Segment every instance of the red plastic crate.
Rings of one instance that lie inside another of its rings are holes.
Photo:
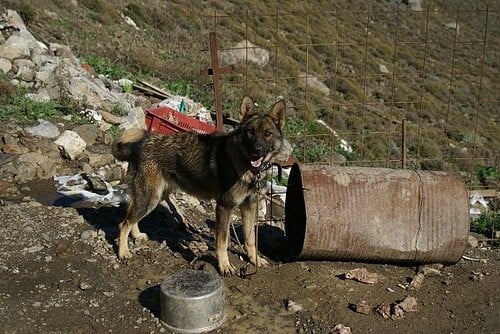
[[[217,130],[215,126],[198,120],[183,114],[169,107],[155,107],[146,110],[145,120],[148,131],[165,134],[170,134],[178,132],[185,132],[192,131],[201,134],[208,134],[213,133]]]

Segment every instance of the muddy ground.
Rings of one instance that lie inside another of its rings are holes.
[[[159,206],[140,226],[152,240],[141,244],[130,244],[135,257],[125,262],[117,261],[115,242],[118,224],[124,215],[124,207],[103,207],[81,206],[77,208],[53,206],[54,198],[46,195],[54,190],[49,180],[42,185],[18,186],[2,182],[0,194],[0,319],[2,333],[112,333],[169,333],[160,323],[160,284],[165,277],[186,268],[214,270],[213,210],[209,203],[204,206],[205,213],[193,209],[183,212],[191,224],[189,228],[176,224],[167,210]],[[500,250],[481,248],[467,249],[466,254],[484,261],[461,260],[458,264],[446,267],[433,275],[426,276],[419,291],[410,291],[403,288],[415,275],[417,267],[356,263],[304,261],[295,261],[287,254],[284,233],[278,228],[270,225],[261,227],[259,237],[262,254],[270,260],[271,265],[246,278],[238,277],[224,277],[227,320],[217,333],[328,333],[339,323],[351,327],[353,333],[500,333]],[[400,301],[407,296],[415,297],[418,303],[416,312],[409,312],[397,319],[385,319],[377,313],[361,314],[354,311],[352,305],[364,299],[372,308],[380,304]],[[344,279],[343,273],[360,266],[380,275],[379,282],[372,285]],[[236,266],[244,266],[238,248],[234,247],[229,257]],[[299,305],[303,310],[286,309],[289,300]],[[208,251],[196,246],[209,245]]]

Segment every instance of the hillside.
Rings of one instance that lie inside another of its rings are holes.
[[[210,67],[208,32],[216,31],[221,52],[245,40],[269,53],[269,60],[261,65],[243,60],[232,64],[232,72],[223,77],[223,105],[225,113],[236,116],[236,108],[243,94],[249,94],[264,105],[272,103],[279,95],[286,98],[290,111],[286,133],[295,145],[296,157],[306,162],[320,161],[359,165],[400,167],[402,156],[402,121],[405,120],[406,167],[461,171],[474,186],[498,188],[499,177],[500,117],[498,97],[500,46],[500,9],[496,2],[474,1],[426,1],[418,8],[419,1],[373,1],[368,5],[361,1],[338,1],[334,7],[330,1],[302,2],[260,1],[200,1],[74,0],[70,1],[54,0],[1,0],[1,5],[18,11],[33,34],[40,40],[68,45],[81,62],[91,64],[96,71],[115,78],[146,79],[177,94],[186,95],[208,107],[214,105],[210,79],[199,72]],[[348,152],[339,145],[341,137],[353,146],[353,152]],[[329,125],[335,133],[314,121],[318,119]],[[227,65],[221,56],[221,66]],[[247,55],[257,47],[245,51]]]

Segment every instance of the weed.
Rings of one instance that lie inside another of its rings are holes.
[[[27,90],[19,88],[13,95],[7,96],[3,96],[2,101],[2,107],[0,107],[0,120],[6,120],[14,116],[22,122],[26,122],[36,120],[41,118],[46,119],[54,116],[56,112],[54,101],[35,101],[30,99],[25,96]]]
[[[119,65],[112,63],[109,59],[98,56],[91,55],[82,57],[82,62],[91,65],[96,72],[96,73],[104,75],[113,79],[117,79],[126,76],[127,72]]]
[[[484,213],[477,219],[471,221],[470,226],[470,230],[477,233],[487,236],[491,236],[492,231],[500,231],[500,214],[492,211],[487,211],[489,212]]]
[[[112,109],[111,112],[113,114],[119,116],[126,116],[128,114],[127,110],[120,105],[118,104],[114,104]]]
[[[120,130],[119,126],[115,125],[111,125],[113,126],[111,127],[107,130],[111,135],[114,139],[119,134],[121,130]]]

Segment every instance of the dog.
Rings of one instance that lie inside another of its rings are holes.
[[[168,199],[168,194],[178,189],[202,199],[216,199],[216,255],[220,274],[226,276],[236,274],[236,269],[229,261],[227,250],[228,246],[230,217],[233,211],[239,206],[242,218],[246,252],[250,262],[257,267],[269,265],[266,260],[257,255],[255,243],[254,224],[257,207],[257,184],[262,171],[270,166],[271,160],[281,149],[284,141],[282,131],[285,121],[286,106],[284,101],[280,100],[267,112],[260,112],[250,97],[246,96],[242,99],[240,110],[241,121],[239,126],[230,133],[200,134],[192,132],[182,132],[169,135],[150,133],[140,129],[132,129],[122,132],[112,144],[112,153],[117,160],[129,162],[128,172],[129,200],[126,216],[119,226],[118,249],[118,258],[123,259],[130,258],[131,254],[128,248],[128,237],[130,233],[134,239],[147,240],[147,235],[139,230],[138,222],[152,211],[162,199]]]

